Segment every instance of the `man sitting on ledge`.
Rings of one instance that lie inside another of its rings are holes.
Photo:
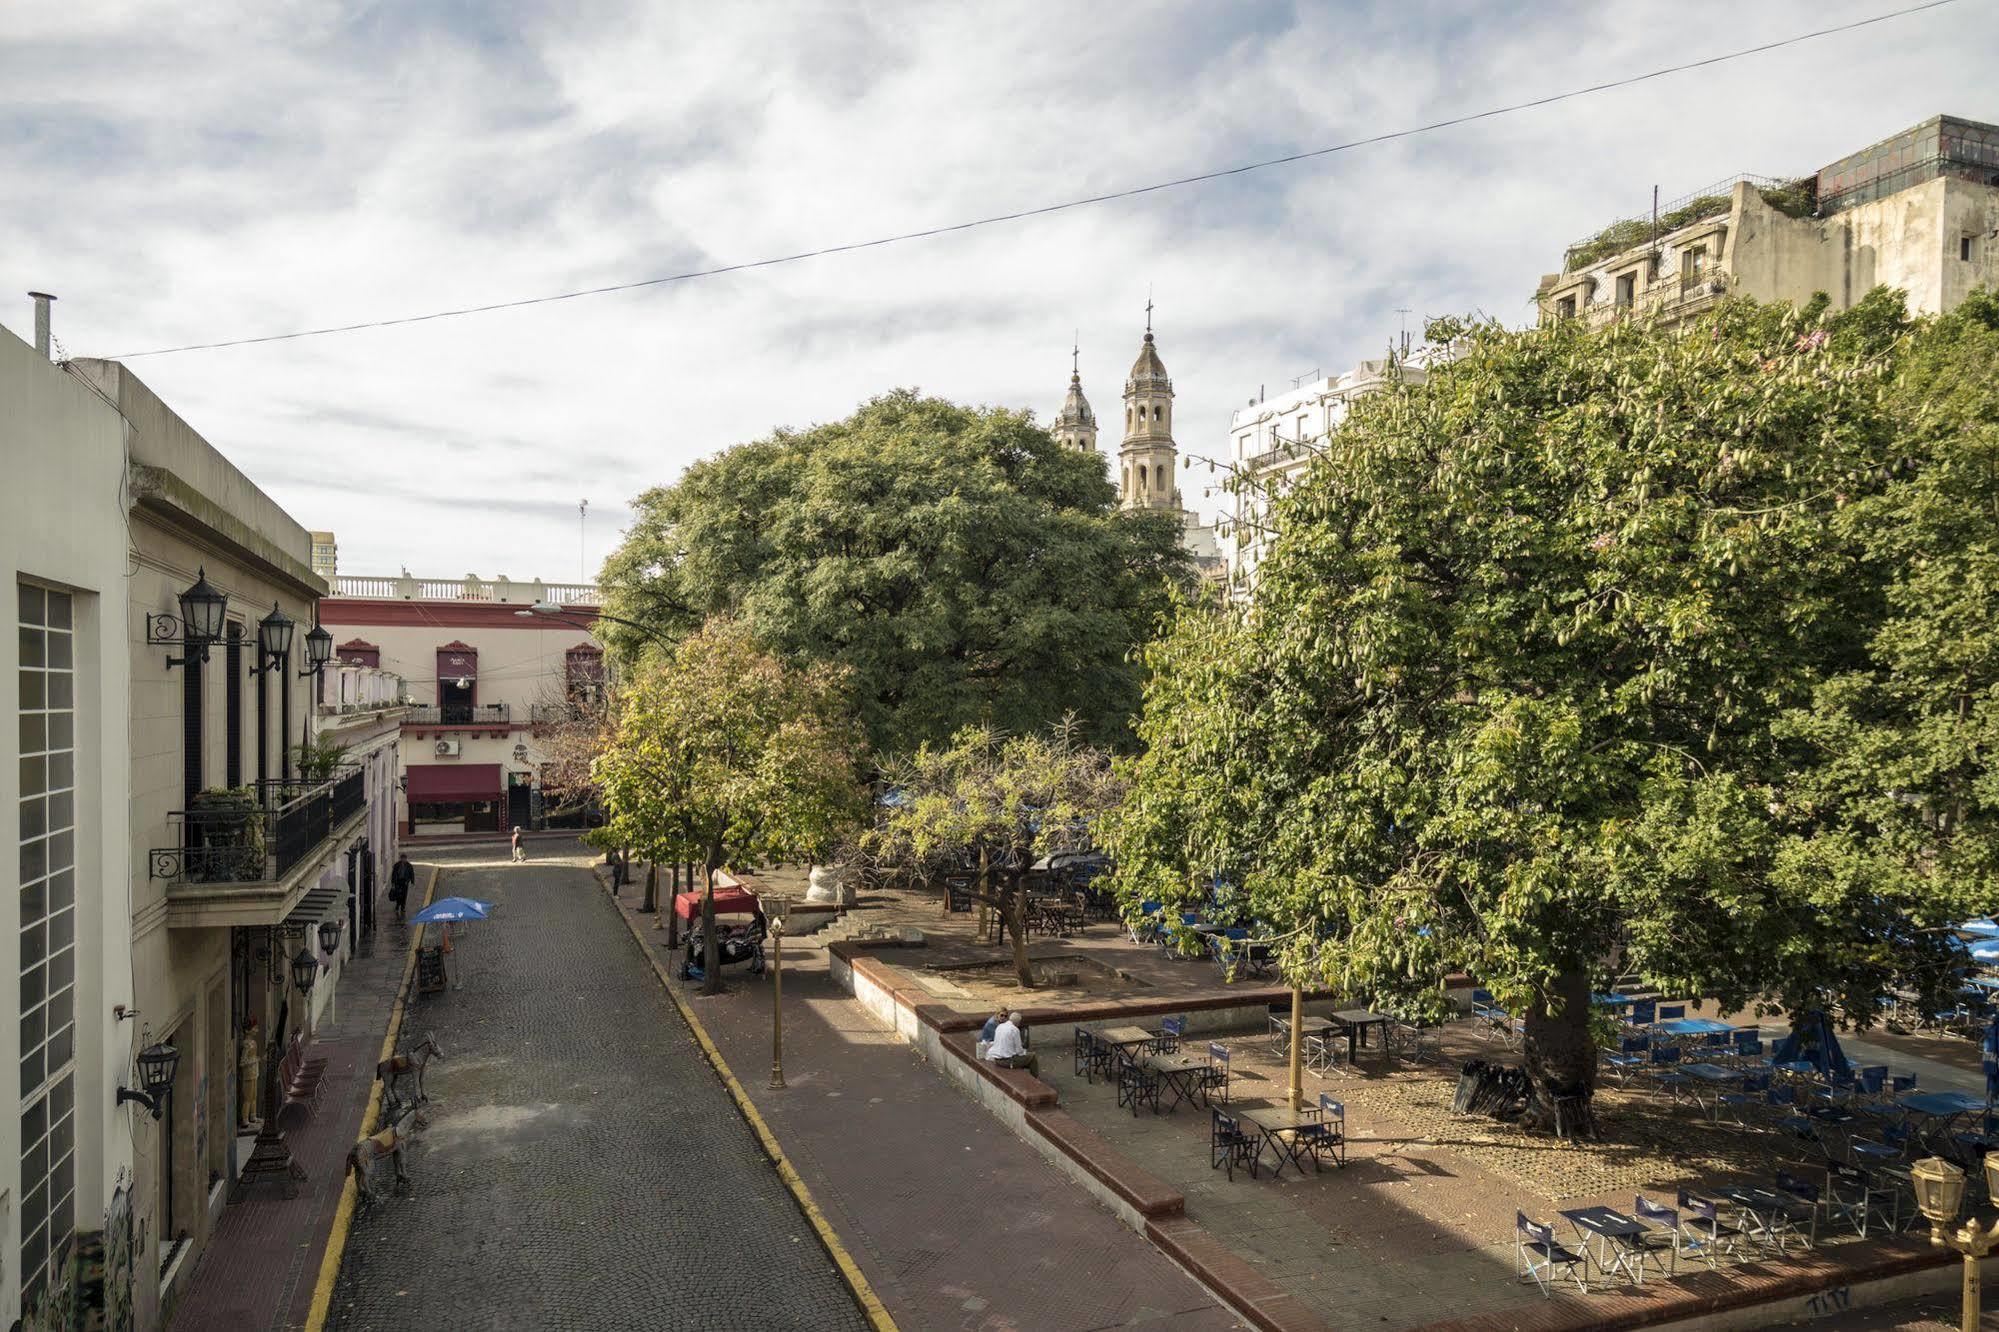
[[[1038,1076],[1038,1056],[1026,1049],[1022,1035],[1022,1018],[1018,1010],[1007,1014],[1007,1020],[997,1026],[987,1057],[992,1062],[1001,1067],[1024,1069],[1034,1076]]]

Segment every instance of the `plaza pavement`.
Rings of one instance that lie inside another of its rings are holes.
[[[834,1266],[578,854],[558,859],[554,848],[538,847],[527,865],[511,865],[502,846],[433,853],[445,867],[436,892],[494,901],[492,919],[459,928],[446,994],[413,998],[403,1029],[408,1040],[434,1033],[445,1056],[428,1070],[433,1117],[412,1151],[413,1191],[358,1209],[334,1292],[328,1326],[337,1329],[461,1328],[863,1329],[867,1322]]]
[[[964,1329],[970,1332],[1071,1332],[1128,1325],[1191,1332],[1246,1326],[1144,1238],[1132,1231],[871,1017],[830,979],[824,950],[794,940],[784,956],[785,1090],[767,1090],[771,1059],[771,986],[738,967],[725,970],[730,993],[712,998],[682,990],[900,1328]],[[665,933],[634,911],[640,895],[634,884],[621,899],[647,941],[677,976],[678,956],[665,953]]]

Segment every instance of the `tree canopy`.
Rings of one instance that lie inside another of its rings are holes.
[[[614,726],[594,769],[610,811],[610,836],[615,844],[641,849],[650,859],[695,862],[704,866],[710,898],[716,871],[725,867],[816,858],[856,824],[863,806],[859,765],[863,744],[847,704],[843,671],[826,663],[796,668],[761,648],[742,625],[718,618],[677,643],[670,652],[647,651],[617,696]],[[704,898],[707,980],[717,984],[712,915]]]
[[[1889,292],[1844,313],[1733,303],[1686,335],[1626,322],[1590,332],[1570,320],[1525,332],[1453,327],[1465,354],[1423,383],[1364,399],[1273,516],[1278,533],[1249,606],[1234,616],[1191,611],[1155,646],[1130,799],[1110,827],[1125,893],[1180,900],[1219,870],[1257,916],[1288,932],[1291,974],[1386,998],[1437,1003],[1447,973],[1465,970],[1525,1017],[1541,1115],[1594,1089],[1588,996],[1613,972],[1634,971],[1669,992],[1801,1009],[1834,1005],[1864,1024],[1885,987],[1954,988],[1946,925],[1993,904],[1994,725],[1999,722],[1999,568],[1993,519],[1999,514],[1999,305],[1981,295],[1945,319],[1912,325]]]
[[[1174,522],[1165,516],[1120,512],[1101,456],[1063,448],[1024,413],[962,406],[900,390],[872,400],[844,420],[800,432],[782,431],[693,465],[678,482],[639,495],[636,523],[602,570],[608,610],[678,637],[715,613],[739,618],[764,643],[794,663],[825,661],[846,667],[866,734],[878,753],[906,752],[975,724],[1020,733],[1043,730],[1074,712],[1089,739],[1112,742],[1127,738],[1141,689],[1136,653],[1166,608],[1168,583],[1189,576]],[[607,622],[606,638],[629,651],[636,643]]]

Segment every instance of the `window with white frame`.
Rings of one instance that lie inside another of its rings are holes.
[[[75,677],[71,594],[22,581],[17,583],[20,792],[19,806],[20,934],[21,1277],[23,1305],[31,1304],[46,1288],[49,1271],[66,1251],[73,1231],[76,810]]]

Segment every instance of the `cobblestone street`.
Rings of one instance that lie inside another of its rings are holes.
[[[860,1329],[867,1326],[851,1295],[579,856],[506,864],[503,851],[484,847],[431,856],[446,866],[436,892],[494,901],[492,920],[459,927],[448,993],[413,1000],[404,1028],[406,1042],[433,1032],[445,1056],[428,1071],[434,1114],[412,1153],[413,1196],[388,1197],[358,1212],[335,1291],[330,1326],[339,1329],[508,1328]]]

